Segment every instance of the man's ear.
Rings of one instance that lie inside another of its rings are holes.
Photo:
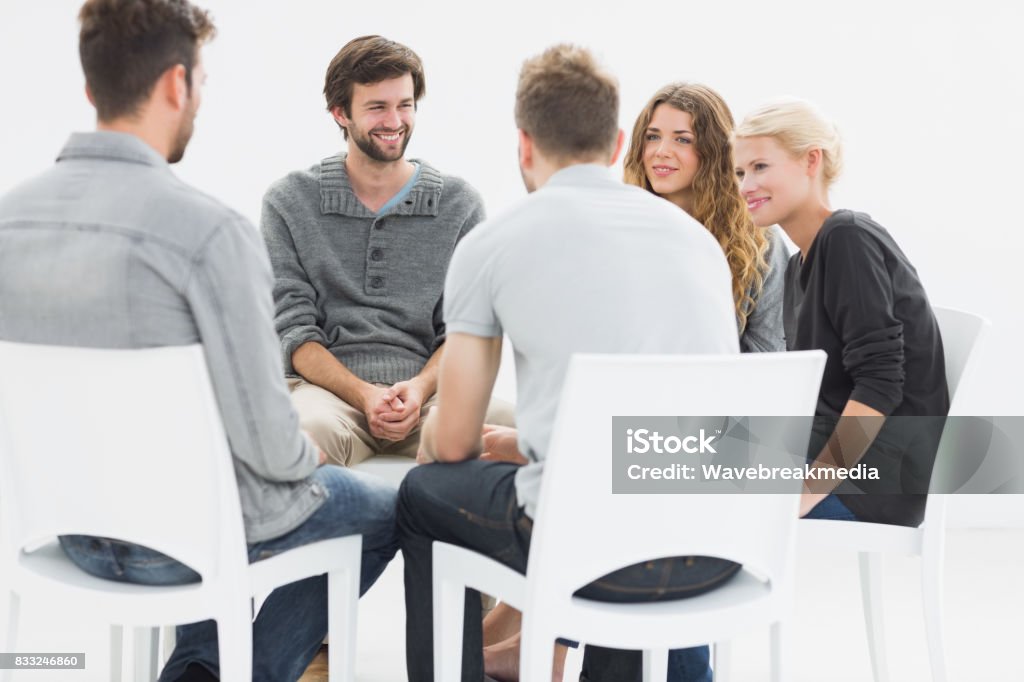
[[[87,99],[91,105],[95,108],[95,100],[91,91],[91,89],[87,83],[85,86],[85,92]]]
[[[534,161],[534,149],[532,139],[524,130],[518,129],[519,139],[519,162],[522,169],[532,169]]]
[[[331,107],[330,113],[339,126],[347,129],[351,120],[345,114],[343,107],[339,106]]]
[[[189,95],[189,88],[186,78],[186,67],[181,64],[176,64],[165,71],[157,81],[151,96],[163,101],[175,111],[185,110]]]
[[[610,166],[616,163],[623,149],[625,137],[623,129],[619,129],[618,132],[614,151],[608,164]]]

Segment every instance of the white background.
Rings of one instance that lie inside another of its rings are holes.
[[[521,196],[512,108],[516,76],[522,60],[556,41],[574,41],[594,49],[622,82],[621,125],[629,132],[635,115],[655,89],[672,80],[692,80],[709,84],[725,97],[737,118],[765,99],[785,94],[808,97],[838,122],[846,143],[846,171],[833,192],[833,206],[867,211],[888,228],[916,265],[934,304],[968,309],[990,317],[995,329],[979,368],[984,388],[977,406],[978,414],[1024,414],[1024,360],[1018,350],[1024,329],[1020,292],[1024,221],[1019,210],[1024,188],[1022,139],[1024,28],[1020,3],[983,0],[972,2],[674,2],[670,3],[530,2],[505,3],[296,1],[291,3],[208,0],[220,34],[204,52],[209,78],[193,141],[177,173],[257,221],[261,195],[270,182],[293,169],[308,166],[343,147],[340,134],[323,107],[323,74],[330,59],[349,38],[376,32],[412,46],[425,61],[427,85],[409,152],[468,180],[480,190],[492,214]],[[91,129],[95,115],[85,98],[77,53],[77,0],[0,1],[0,193],[50,165],[70,131]],[[1024,503],[1005,500],[956,500],[955,523],[1024,524]]]

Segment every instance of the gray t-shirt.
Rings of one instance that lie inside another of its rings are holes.
[[[720,246],[701,225],[669,202],[613,178],[607,167],[581,163],[558,171],[546,185],[502,214],[484,222],[460,242],[453,256],[446,281],[443,309],[448,332],[495,338],[506,333],[514,346],[517,375],[519,449],[532,461],[516,474],[517,501],[533,517],[538,499],[542,472],[568,362],[573,353],[735,353],[739,352],[730,273]]]

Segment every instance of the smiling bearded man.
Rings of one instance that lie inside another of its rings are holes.
[[[436,370],[446,335],[441,313],[443,283],[455,245],[485,216],[479,193],[459,178],[443,174],[424,161],[404,158],[414,126],[417,103],[425,92],[423,65],[412,49],[376,35],[353,39],[340,50],[327,69],[324,91],[327,108],[347,139],[347,151],[327,158],[308,169],[293,172],[271,186],[264,198],[261,225],[275,274],[276,325],[291,393],[304,429],[311,432],[332,462],[349,467],[379,452],[415,457],[418,448],[420,415],[432,402],[436,389]],[[489,422],[511,424],[512,406],[496,405]]]

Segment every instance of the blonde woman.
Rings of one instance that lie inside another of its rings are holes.
[[[889,233],[867,214],[830,207],[829,189],[841,171],[842,149],[836,128],[809,103],[799,100],[785,100],[761,107],[747,116],[735,132],[736,171],[741,180],[741,190],[757,226],[779,225],[800,250],[789,262],[785,280],[784,320],[786,343],[790,350],[823,349],[828,353],[808,456],[816,467],[834,466],[851,467],[859,462],[878,470],[878,481],[846,482],[832,493],[836,481],[818,481],[804,488],[800,516],[866,521],[913,526],[922,521],[931,471],[943,417],[949,410],[942,343],[935,317],[914,267]]]
[[[733,293],[742,352],[785,350],[782,325],[783,276],[788,255],[781,237],[775,229],[763,229],[755,225],[740,194],[733,163],[731,137],[734,125],[732,114],[722,98],[713,90],[700,84],[672,83],[657,91],[637,117],[624,161],[624,180],[658,195],[677,205],[706,227],[721,245],[733,276]]]

